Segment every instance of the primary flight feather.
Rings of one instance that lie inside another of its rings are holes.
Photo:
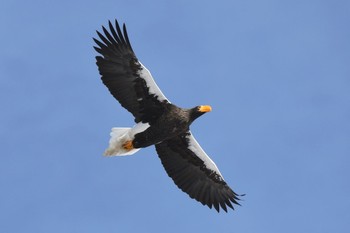
[[[115,98],[126,109],[134,116],[136,124],[133,128],[112,128],[111,137],[108,148],[104,154],[108,156],[121,156],[133,154],[141,148],[154,145],[163,166],[167,173],[178,187],[192,198],[211,208],[214,207],[219,213],[220,207],[227,212],[227,206],[233,209],[232,203],[238,205],[238,195],[229,187],[215,164],[203,150],[193,136],[189,127],[194,120],[205,113],[211,111],[211,106],[203,105],[188,109],[178,107],[170,102],[164,95],[154,81],[150,73],[136,57],[129,40],[125,24],[122,31],[116,20],[114,25],[109,21],[109,31],[102,26],[103,34],[97,31],[100,40],[94,39],[96,45],[95,50],[101,55],[96,57],[97,65],[103,82]]]

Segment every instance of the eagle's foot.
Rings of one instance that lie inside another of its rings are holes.
[[[132,142],[132,140],[129,140],[125,142],[122,146],[125,150],[129,151],[133,149],[134,149]]]

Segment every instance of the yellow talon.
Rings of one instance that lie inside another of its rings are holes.
[[[128,140],[130,141],[126,141],[122,146],[125,150],[129,151],[133,149],[134,149],[132,142],[132,140]]]

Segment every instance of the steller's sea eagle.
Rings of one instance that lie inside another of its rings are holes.
[[[102,56],[96,56],[96,63],[103,82],[112,94],[124,108],[128,110],[135,118],[136,125],[132,128],[112,128],[109,147],[105,152],[105,156],[117,156],[130,155],[142,148],[154,145],[161,161],[167,173],[178,187],[192,198],[211,208],[213,206],[219,213],[220,207],[227,212],[227,206],[234,209],[232,203],[238,205],[238,195],[226,183],[216,165],[203,150],[194,137],[189,128],[190,124],[197,118],[207,112],[211,111],[211,106],[203,105],[189,109],[181,108],[171,103],[163,94],[154,81],[150,73],[137,58],[131,46],[124,23],[122,32],[116,19],[114,27],[109,20],[109,32],[104,26],[102,28],[104,35],[97,31],[100,41],[94,38],[95,43],[99,46],[93,48]]]

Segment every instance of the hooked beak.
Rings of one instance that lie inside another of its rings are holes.
[[[203,113],[212,111],[212,110],[211,106],[207,105],[203,105],[199,107],[199,112],[203,112]]]

